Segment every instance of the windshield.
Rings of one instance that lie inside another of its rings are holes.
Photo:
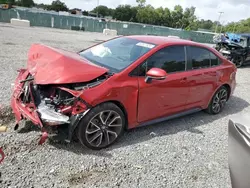
[[[119,38],[117,38],[103,43],[93,47],[81,52],[80,53],[81,56],[98,65],[106,68],[113,72],[120,72],[131,64],[136,60],[149,51],[156,46],[154,45],[156,44],[147,43],[134,39],[123,37]]]

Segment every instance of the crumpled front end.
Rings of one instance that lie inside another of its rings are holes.
[[[11,106],[16,118],[16,126],[22,120],[29,120],[40,127],[43,133],[41,139],[39,143],[42,144],[46,139],[48,137],[47,130],[50,127],[56,127],[60,125],[68,125],[69,130],[68,135],[67,141],[71,141],[72,135],[75,128],[81,119],[88,111],[92,107],[80,97],[82,93],[85,90],[97,85],[103,81],[100,77],[91,81],[87,83],[58,84],[54,85],[38,85],[36,84],[33,76],[25,69],[21,69],[17,78],[14,85],[13,92],[11,99]]]

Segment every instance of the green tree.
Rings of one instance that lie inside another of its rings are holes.
[[[45,9],[43,10],[47,10],[50,5],[48,5],[41,3],[43,4],[36,4],[35,7]]]
[[[197,30],[198,26],[197,17],[195,15],[195,9],[197,8],[193,7],[189,7],[191,8],[186,8],[183,14],[182,23],[182,28],[185,28],[187,30]]]
[[[111,9],[110,9],[106,6],[101,5],[97,7],[92,10],[91,12],[98,13],[98,15],[102,15],[103,17],[107,16],[111,16],[112,14]]]
[[[173,8],[175,9],[171,12],[172,22],[171,26],[175,28],[183,28],[183,8],[179,5],[177,5]]]
[[[229,23],[224,27],[223,28],[222,32],[223,31],[224,32],[228,32],[243,33],[250,33],[250,18],[244,20],[240,20],[239,22],[233,22]]]
[[[157,24],[158,21],[159,23],[160,18],[160,14],[156,12],[156,10],[150,5],[148,5],[144,7],[139,9],[136,16],[137,20],[141,23],[150,24]]]
[[[6,4],[7,2],[7,0],[0,0],[0,4]]]
[[[19,0],[15,2],[16,5],[26,7],[33,7],[35,4],[33,0]]]
[[[15,3],[15,0],[7,0],[7,4],[8,3],[12,5],[16,4]]]
[[[200,19],[202,20],[198,21],[198,26],[199,28],[208,30],[212,30],[213,26],[214,26],[214,22],[210,20],[208,20]]]
[[[139,7],[144,7],[146,3],[146,0],[136,0],[136,2],[137,2]]]
[[[56,1],[53,1],[51,5],[48,6],[48,10],[53,10],[57,12],[62,11],[68,11],[69,10],[65,3],[64,3],[59,0],[54,0]]]
[[[161,6],[160,8],[155,9],[156,14],[155,17],[155,24],[158,25],[164,25],[164,10]]]
[[[114,9],[113,18],[121,21],[134,21],[132,22],[136,21],[136,19],[137,9],[133,7],[132,7],[129,5],[119,5],[115,10]]]
[[[83,12],[82,10],[82,14],[85,16],[88,16],[88,11],[84,10]]]
[[[172,23],[172,19],[171,12],[167,7],[166,9],[165,7],[164,12],[162,19],[163,26],[170,27],[171,27]]]

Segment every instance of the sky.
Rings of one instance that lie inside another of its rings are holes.
[[[224,1],[216,0],[146,0],[147,4],[150,4],[156,8],[161,7],[167,7],[172,10],[175,5],[179,4],[184,8],[192,6],[196,7],[196,16],[200,19],[210,19],[214,21],[218,20],[219,16],[219,12],[225,12],[221,15],[220,22],[225,24],[229,22],[236,21],[243,19],[250,18],[250,0],[222,0]],[[60,0],[63,2],[70,8],[79,8],[83,10],[91,10],[97,6],[98,0]],[[99,5],[103,5],[107,6],[111,8],[115,8],[121,4],[125,4],[136,5],[136,0],[99,0]],[[50,4],[53,0],[34,0],[35,3],[39,3]]]

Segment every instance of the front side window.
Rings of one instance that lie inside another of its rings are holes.
[[[211,52],[206,49],[197,47],[192,47],[194,46],[190,47],[190,53],[192,64],[192,69],[195,69],[206,68],[210,67],[210,54]]]
[[[126,68],[135,61],[146,53],[153,49],[156,45],[154,44],[148,43],[134,39],[125,37],[121,37],[103,43],[96,46],[90,48],[79,53],[79,55],[85,58],[91,62],[100,66],[104,67],[108,69],[112,72],[119,72]]]
[[[139,76],[145,76],[147,71],[151,69],[152,68],[160,68],[164,70],[168,73],[172,73],[176,72],[185,71],[186,67],[186,61],[185,50],[184,46],[169,46],[171,47],[167,47],[158,51],[146,60],[139,68]]]

